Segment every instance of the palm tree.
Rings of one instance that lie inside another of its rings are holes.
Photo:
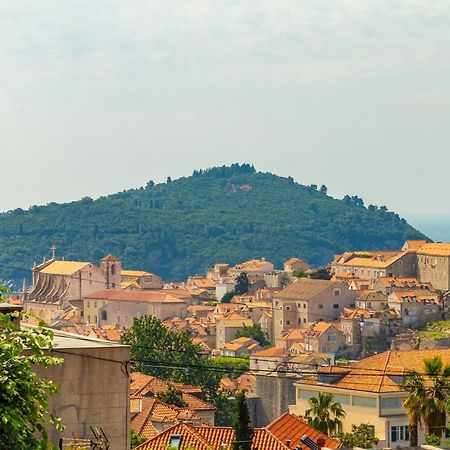
[[[410,438],[410,442],[411,446],[417,446],[417,428],[422,422],[426,425],[427,434],[434,434],[439,437],[441,436],[446,424],[446,414],[448,398],[450,395],[450,365],[444,366],[441,357],[435,356],[432,358],[424,359],[424,371],[423,375],[415,371],[410,371],[401,389],[407,391],[408,395],[403,402],[403,406],[407,409],[411,427]]]
[[[339,433],[337,432],[342,432],[342,422],[340,419],[345,417],[346,413],[342,408],[341,404],[333,401],[333,395],[328,393],[319,393],[317,397],[312,397],[308,400],[311,408],[305,411],[305,416],[308,420],[311,426],[329,435]]]

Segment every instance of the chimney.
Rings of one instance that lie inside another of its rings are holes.
[[[318,450],[321,450],[323,446],[324,448],[325,443],[325,439],[321,438],[318,438],[317,440],[317,444]]]
[[[290,448],[291,448],[291,439],[287,439],[286,442],[286,446]]]

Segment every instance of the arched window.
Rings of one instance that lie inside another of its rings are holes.
[[[101,310],[101,319],[102,321],[106,321],[107,319],[107,312],[103,310],[102,312]]]

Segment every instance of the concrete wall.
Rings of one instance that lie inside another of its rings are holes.
[[[48,426],[49,436],[54,444],[58,445],[60,437],[77,437],[94,439],[89,426],[96,426],[102,428],[110,442],[110,450],[125,450],[130,448],[129,433],[129,379],[124,362],[128,360],[130,356],[129,348],[124,346],[108,347],[103,346],[98,348],[60,349],[61,353],[55,352],[55,356],[64,357],[64,364],[60,366],[52,366],[47,369],[37,368],[36,372],[40,375],[57,383],[59,390],[57,394],[50,396],[50,412],[62,418],[65,429],[61,434],[55,430],[53,426]]]
[[[254,388],[254,396],[250,401],[252,423],[256,427],[264,427],[289,410],[289,406],[295,401],[295,388],[293,378],[281,375],[276,376],[257,376]]]

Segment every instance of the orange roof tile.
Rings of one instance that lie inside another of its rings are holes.
[[[336,380],[325,383],[319,382],[317,378],[311,378],[298,381],[297,385],[309,385],[324,386],[329,385],[336,388],[369,392],[399,392],[399,386],[403,379],[403,376],[411,370],[415,370],[419,372],[424,372],[423,360],[437,355],[442,358],[444,365],[450,364],[450,351],[446,348],[441,349],[417,350],[408,350],[404,351],[396,350],[387,351],[358,361],[350,366],[344,367],[332,366],[318,370],[319,374],[340,374],[343,376],[339,378],[332,377]]]
[[[313,298],[322,292],[328,289],[333,286],[341,287],[342,285],[339,283],[334,281],[303,278],[299,278],[287,288],[283,290],[276,293],[274,298],[287,299],[295,299],[308,300]]]
[[[331,438],[318,430],[310,426],[307,421],[293,414],[285,413],[267,426],[266,428],[278,439],[283,442],[290,441],[290,448],[297,448],[297,446],[302,450],[311,450],[308,446],[302,442],[301,438],[305,435],[317,443],[319,439],[323,441],[322,446],[332,449],[336,449],[342,445],[339,440]]]
[[[429,243],[424,245],[417,250],[417,253],[420,254],[435,256],[444,256],[449,257],[450,255],[450,243]]]
[[[187,297],[178,295],[178,292],[174,295],[172,290],[130,290],[110,289],[106,289],[86,295],[85,299],[116,301],[123,301],[153,303],[184,303],[183,298]]]
[[[162,449],[167,447],[170,441],[172,435],[182,435],[180,450],[185,450],[192,447],[198,450],[220,450],[224,443],[230,445],[234,439],[234,430],[229,427],[219,427],[205,426],[195,427],[186,423],[182,423],[171,427],[153,438],[137,447],[140,450],[152,450],[160,448]],[[290,450],[287,446],[275,437],[269,430],[262,428],[258,428],[254,430],[254,435],[252,445],[252,450]]]
[[[270,347],[272,348],[265,349],[258,352],[254,353],[250,356],[251,358],[272,357],[277,357],[286,356],[286,352],[285,349],[278,347]]]

